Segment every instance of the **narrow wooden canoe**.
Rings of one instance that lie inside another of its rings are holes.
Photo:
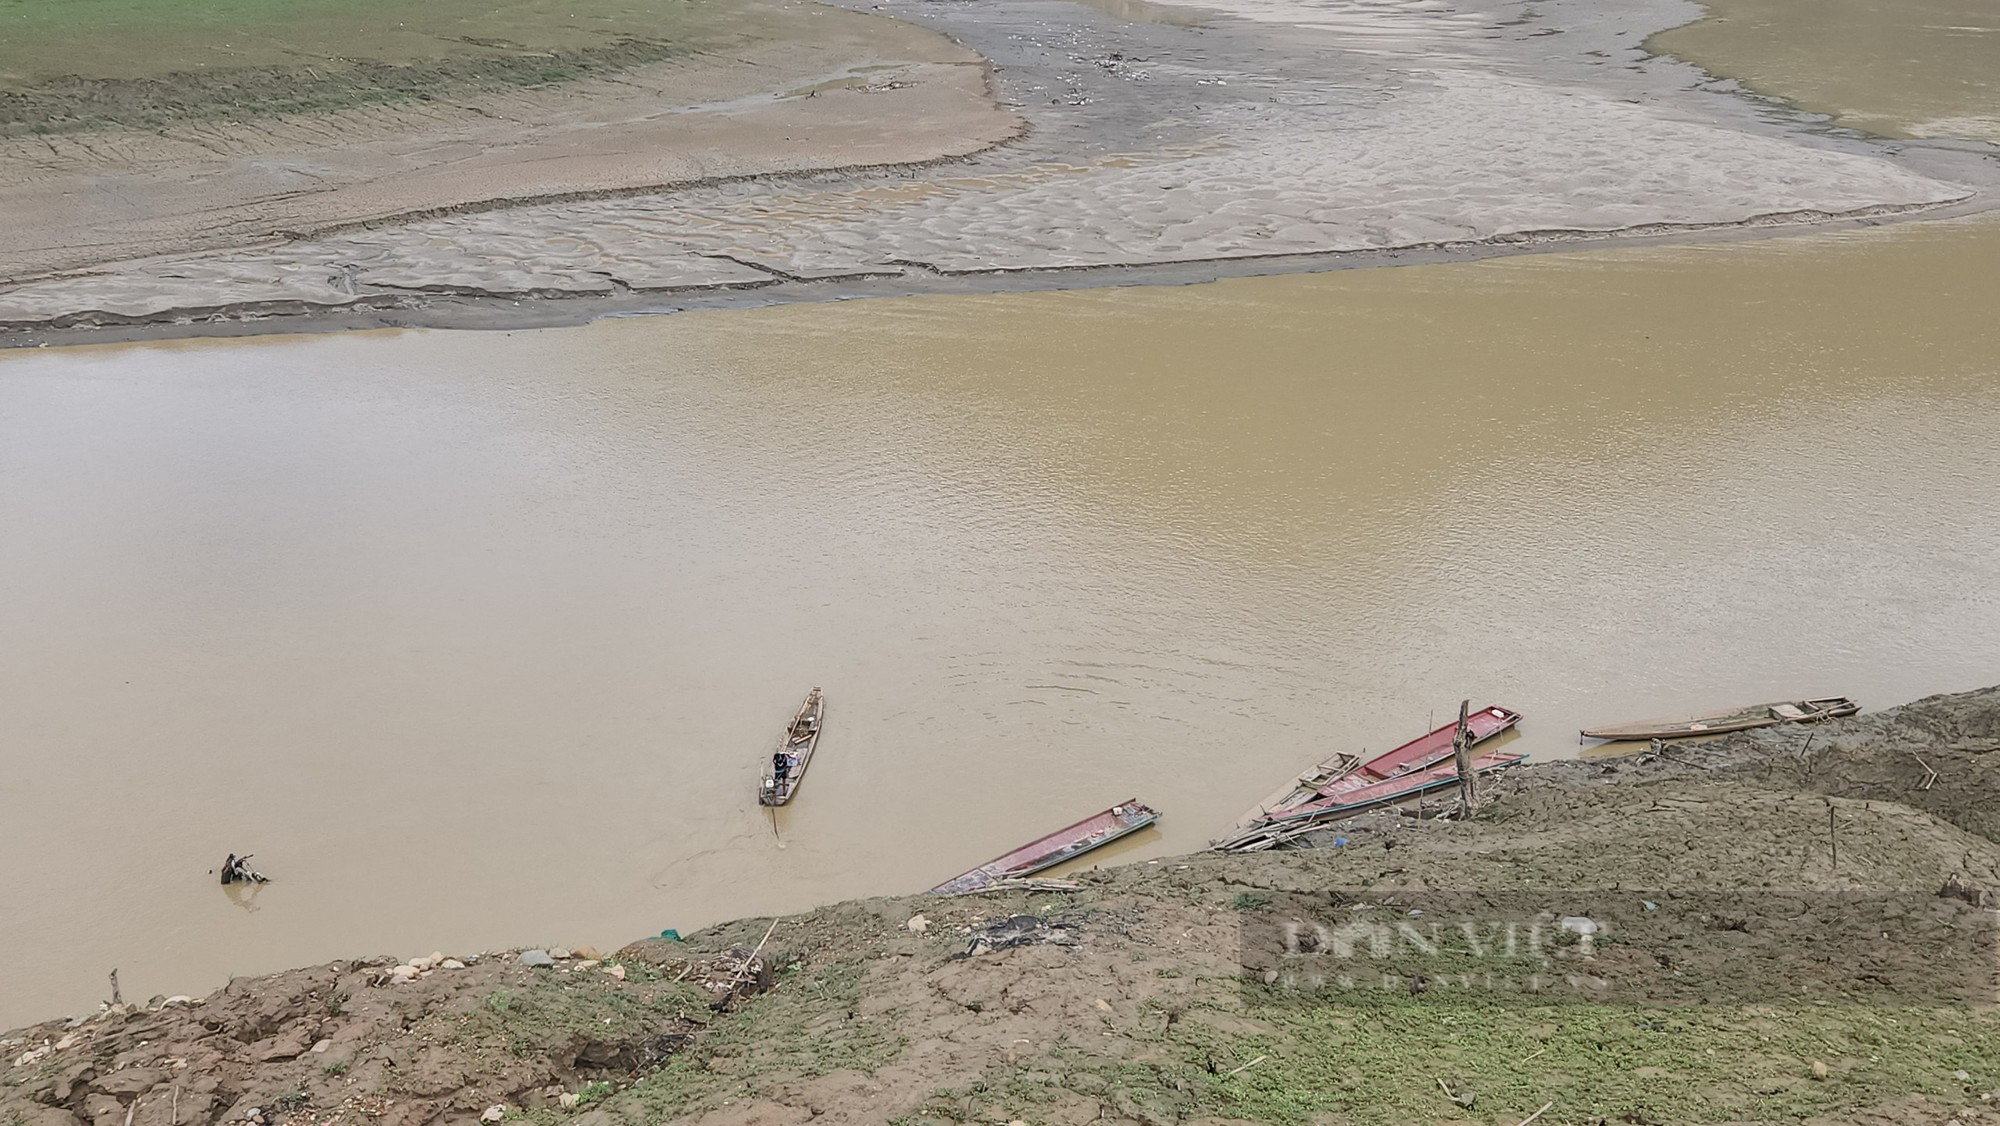
[[[1667,739],[1724,733],[1791,723],[1805,723],[1857,714],[1860,709],[1858,704],[1844,696],[1759,704],[1680,719],[1649,721],[1584,729],[1580,733],[1583,738],[1616,741]]]
[[[1318,823],[1411,798],[1458,783],[1457,763],[1447,759],[1386,778],[1345,788],[1341,793],[1302,804],[1214,843],[1214,850],[1227,852],[1258,851],[1312,830]],[[1472,757],[1471,764],[1475,776],[1490,774],[1525,761],[1526,755],[1506,752],[1489,752]]]
[[[982,889],[1000,881],[1018,879],[1083,854],[1153,823],[1160,815],[1134,798],[1122,803],[1022,846],[930,889],[932,894],[955,894]]]
[[[1346,814],[1420,795],[1434,789],[1458,782],[1457,764],[1447,755],[1444,761],[1435,762],[1385,778],[1372,780],[1351,776],[1318,800],[1294,808],[1271,820],[1279,822]],[[1475,774],[1488,773],[1523,761],[1526,755],[1506,752],[1490,752],[1474,756],[1470,762]]]
[[[1340,787],[1368,784],[1434,764],[1452,755],[1456,721],[1371,759],[1345,753],[1335,755],[1296,777],[1295,781],[1269,796],[1237,821],[1236,829],[1243,830],[1319,800]],[[1520,723],[1520,713],[1494,705],[1469,714],[1468,729],[1474,746]]]
[[[1241,829],[1263,822],[1275,813],[1318,797],[1318,788],[1348,775],[1365,761],[1358,755],[1341,751],[1296,776],[1294,780],[1274,791],[1242,815],[1236,822],[1236,828]]]
[[[759,804],[778,807],[790,801],[800,785],[820,736],[825,704],[821,688],[816,686],[811,689],[780,742],[779,748],[764,766],[758,796]],[[782,782],[776,775],[776,764],[781,757],[789,765]]]

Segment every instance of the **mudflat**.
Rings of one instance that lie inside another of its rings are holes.
[[[191,217],[172,237],[242,245],[149,258],[119,257],[117,220],[85,247],[59,238],[16,249],[44,264],[102,258],[93,268],[0,288],[0,322],[10,343],[43,342],[42,329],[153,326],[172,332],[304,324],[521,325],[717,299],[786,300],[864,281],[876,292],[908,292],[950,281],[965,289],[1122,280],[1135,268],[1172,271],[1174,280],[1328,265],[1405,253],[1480,255],[1560,243],[1862,221],[1981,206],[2000,168],[1973,149],[1936,142],[1888,146],[1749,101],[1691,65],[1645,51],[1643,38],[1694,13],[1667,0],[1620,0],[1613,4],[1472,0],[1445,11],[1421,4],[1224,0],[1199,8],[999,0],[975,5],[888,0],[859,13],[787,8],[767,48],[785,56],[812,27],[849,25],[870,44],[911,35],[895,74],[819,57],[833,89],[801,72],[781,90],[702,102],[649,122],[633,140],[694,147],[687,159],[625,155],[580,159],[560,141],[500,161],[523,181],[516,196],[482,190],[496,167],[488,155],[393,169],[360,185],[304,186],[239,223]],[[73,185],[41,187],[43,214],[76,197]],[[392,221],[322,225],[344,213]],[[460,200],[425,211],[415,196]],[[261,155],[245,162],[261,176],[275,166]]]
[[[229,0],[146,8],[104,2],[78,4],[81,27],[56,22],[49,5],[8,13],[11,36],[0,57],[0,267],[0,282],[138,257],[287,240],[345,225],[776,172],[927,161],[972,151],[1014,135],[1018,121],[987,98],[984,61],[941,36],[899,21],[793,0],[649,7],[608,0],[564,7],[561,19],[538,4],[341,5],[338,17],[319,5],[262,6],[248,14]]]

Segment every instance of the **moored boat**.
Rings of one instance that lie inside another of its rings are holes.
[[[1325,821],[1408,799],[1458,783],[1457,763],[1448,757],[1441,761],[1373,781],[1354,779],[1355,783],[1311,802],[1296,805],[1278,815],[1239,829],[1235,834],[1213,843],[1214,850],[1232,852],[1263,850],[1311,830]],[[1505,752],[1489,752],[1471,757],[1470,763],[1474,776],[1487,775],[1525,761],[1527,755]]]
[[[1017,879],[1056,865],[1152,824],[1160,815],[1134,798],[1024,845],[929,889],[934,894],[955,894],[979,890],[1001,881]]]
[[[1646,721],[1585,729],[1579,733],[1583,738],[1611,741],[1628,741],[1678,738],[1726,733],[1791,723],[1807,723],[1857,714],[1861,707],[1846,697],[1830,697],[1759,704],[1677,719]]]
[[[807,768],[820,736],[825,704],[822,689],[816,686],[811,689],[782,739],[778,749],[765,765],[758,796],[759,803],[768,806],[785,805],[794,796]]]
[[[1342,752],[1299,775],[1295,781],[1271,795],[1239,819],[1235,828],[1242,830],[1318,802],[1337,790],[1363,787],[1435,764],[1452,754],[1456,727],[1455,721],[1368,760]],[[1466,722],[1472,745],[1476,745],[1519,724],[1521,713],[1494,705],[1469,714]]]

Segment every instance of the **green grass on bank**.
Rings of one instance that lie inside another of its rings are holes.
[[[1289,1126],[1332,1121],[1362,1126],[1451,1121],[1512,1125],[1552,1102],[1546,1121],[1627,1123],[1635,1126],[1789,1120],[1847,1112],[1922,1095],[1941,1108],[1979,1103],[1980,1094],[2000,1092],[2000,1009],[1813,1004],[1664,1007],[1365,993],[1332,1000],[1271,996],[1246,991],[1247,1005],[1196,1006],[1173,1014],[1153,1006],[1139,1016],[1076,1029],[1049,1051],[995,1061],[974,1084],[936,1091],[893,1120],[896,1126],[1066,1119],[1084,1102],[1139,1121],[1175,1121],[1213,1116]],[[782,987],[713,1022],[688,1050],[600,1105],[612,1125],[653,1123],[799,1090],[799,1083],[837,1072],[872,1074],[902,1058],[914,1039],[936,1034],[898,1011],[865,1016],[860,962],[781,971]]]
[[[719,1104],[724,1098],[753,1098],[764,1092],[770,1080],[812,1079],[838,1071],[870,1073],[894,1060],[910,1042],[892,1019],[861,1014],[863,963],[841,962],[811,970],[794,962],[780,971],[781,988],[757,998],[738,1011],[714,1022],[692,1050],[681,1053],[607,1107],[621,1121],[655,1123]]]
[[[572,52],[604,47],[626,38],[671,38],[712,19],[707,5],[688,0],[426,0],[420,4],[401,0],[0,0],[0,83],[14,88],[71,76],[106,79],[154,79],[186,70],[358,63],[405,65],[448,58],[485,58],[523,52]]]
[[[563,81],[738,42],[770,17],[751,6],[710,0],[429,0],[40,0],[0,0],[0,134],[66,132],[108,125],[151,128],[186,120],[337,108],[444,96],[457,91]]]
[[[1460,1120],[1512,1124],[1552,1101],[1549,1121],[1652,1124],[1787,1120],[1877,1105],[1918,1093],[1947,1104],[1977,1102],[1979,1094],[2000,1087],[2000,1012],[1959,1009],[1894,1009],[1841,1006],[1646,1009],[1596,1004],[1528,1005],[1396,997],[1336,1006],[1273,1005],[1250,1013],[1274,1031],[1254,1036],[1224,1034],[1196,1019],[1176,1021],[1142,1062],[1102,1060],[1082,1035],[1074,1048],[992,1071],[971,1089],[941,1092],[904,1122],[1036,1120],[1035,1110],[1081,1093],[1131,1116],[1165,1119],[1214,1115],[1280,1124],[1304,1124],[1324,1113],[1357,1125]]]

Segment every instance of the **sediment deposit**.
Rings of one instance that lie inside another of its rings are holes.
[[[974,289],[1022,274],[1076,283],[1129,267],[1187,267],[1186,275],[1413,248],[1471,254],[1548,242],[1907,214],[1972,200],[1994,170],[1975,153],[1920,145],[1894,152],[1853,136],[1835,136],[1718,88],[1692,67],[1643,52],[1644,32],[1689,16],[1676,7],[1633,3],[1612,12],[1513,0],[1480,0],[1455,6],[1243,3],[1217,10],[1144,8],[1134,17],[1044,0],[942,4],[903,0],[868,8],[938,30],[991,62],[994,109],[984,116],[962,106],[965,59],[945,59],[806,101],[810,88],[748,96],[646,124],[657,136],[735,126],[748,147],[811,135],[816,158],[733,159],[714,166],[723,173],[831,163],[835,147],[864,168],[715,178],[699,158],[662,162],[653,177],[689,176],[687,186],[563,200],[605,188],[591,161],[563,161],[564,174],[538,173],[535,190],[558,201],[496,208],[466,201],[461,175],[486,175],[482,162],[416,177],[396,198],[431,188],[456,201],[440,216],[416,207],[398,217],[365,186],[325,194],[330,217],[363,213],[384,221],[344,231],[289,213],[280,230],[246,219],[229,230],[261,244],[210,253],[103,262],[83,274],[45,276],[0,291],[0,324],[14,329],[353,311],[358,323],[503,323],[528,321],[662,307],[701,294],[758,289],[804,297],[817,282],[866,280],[882,293],[952,282]],[[873,106],[884,109],[875,144],[865,138]],[[462,314],[467,298],[490,308],[483,317]],[[1017,113],[1026,135],[1003,142]]]

